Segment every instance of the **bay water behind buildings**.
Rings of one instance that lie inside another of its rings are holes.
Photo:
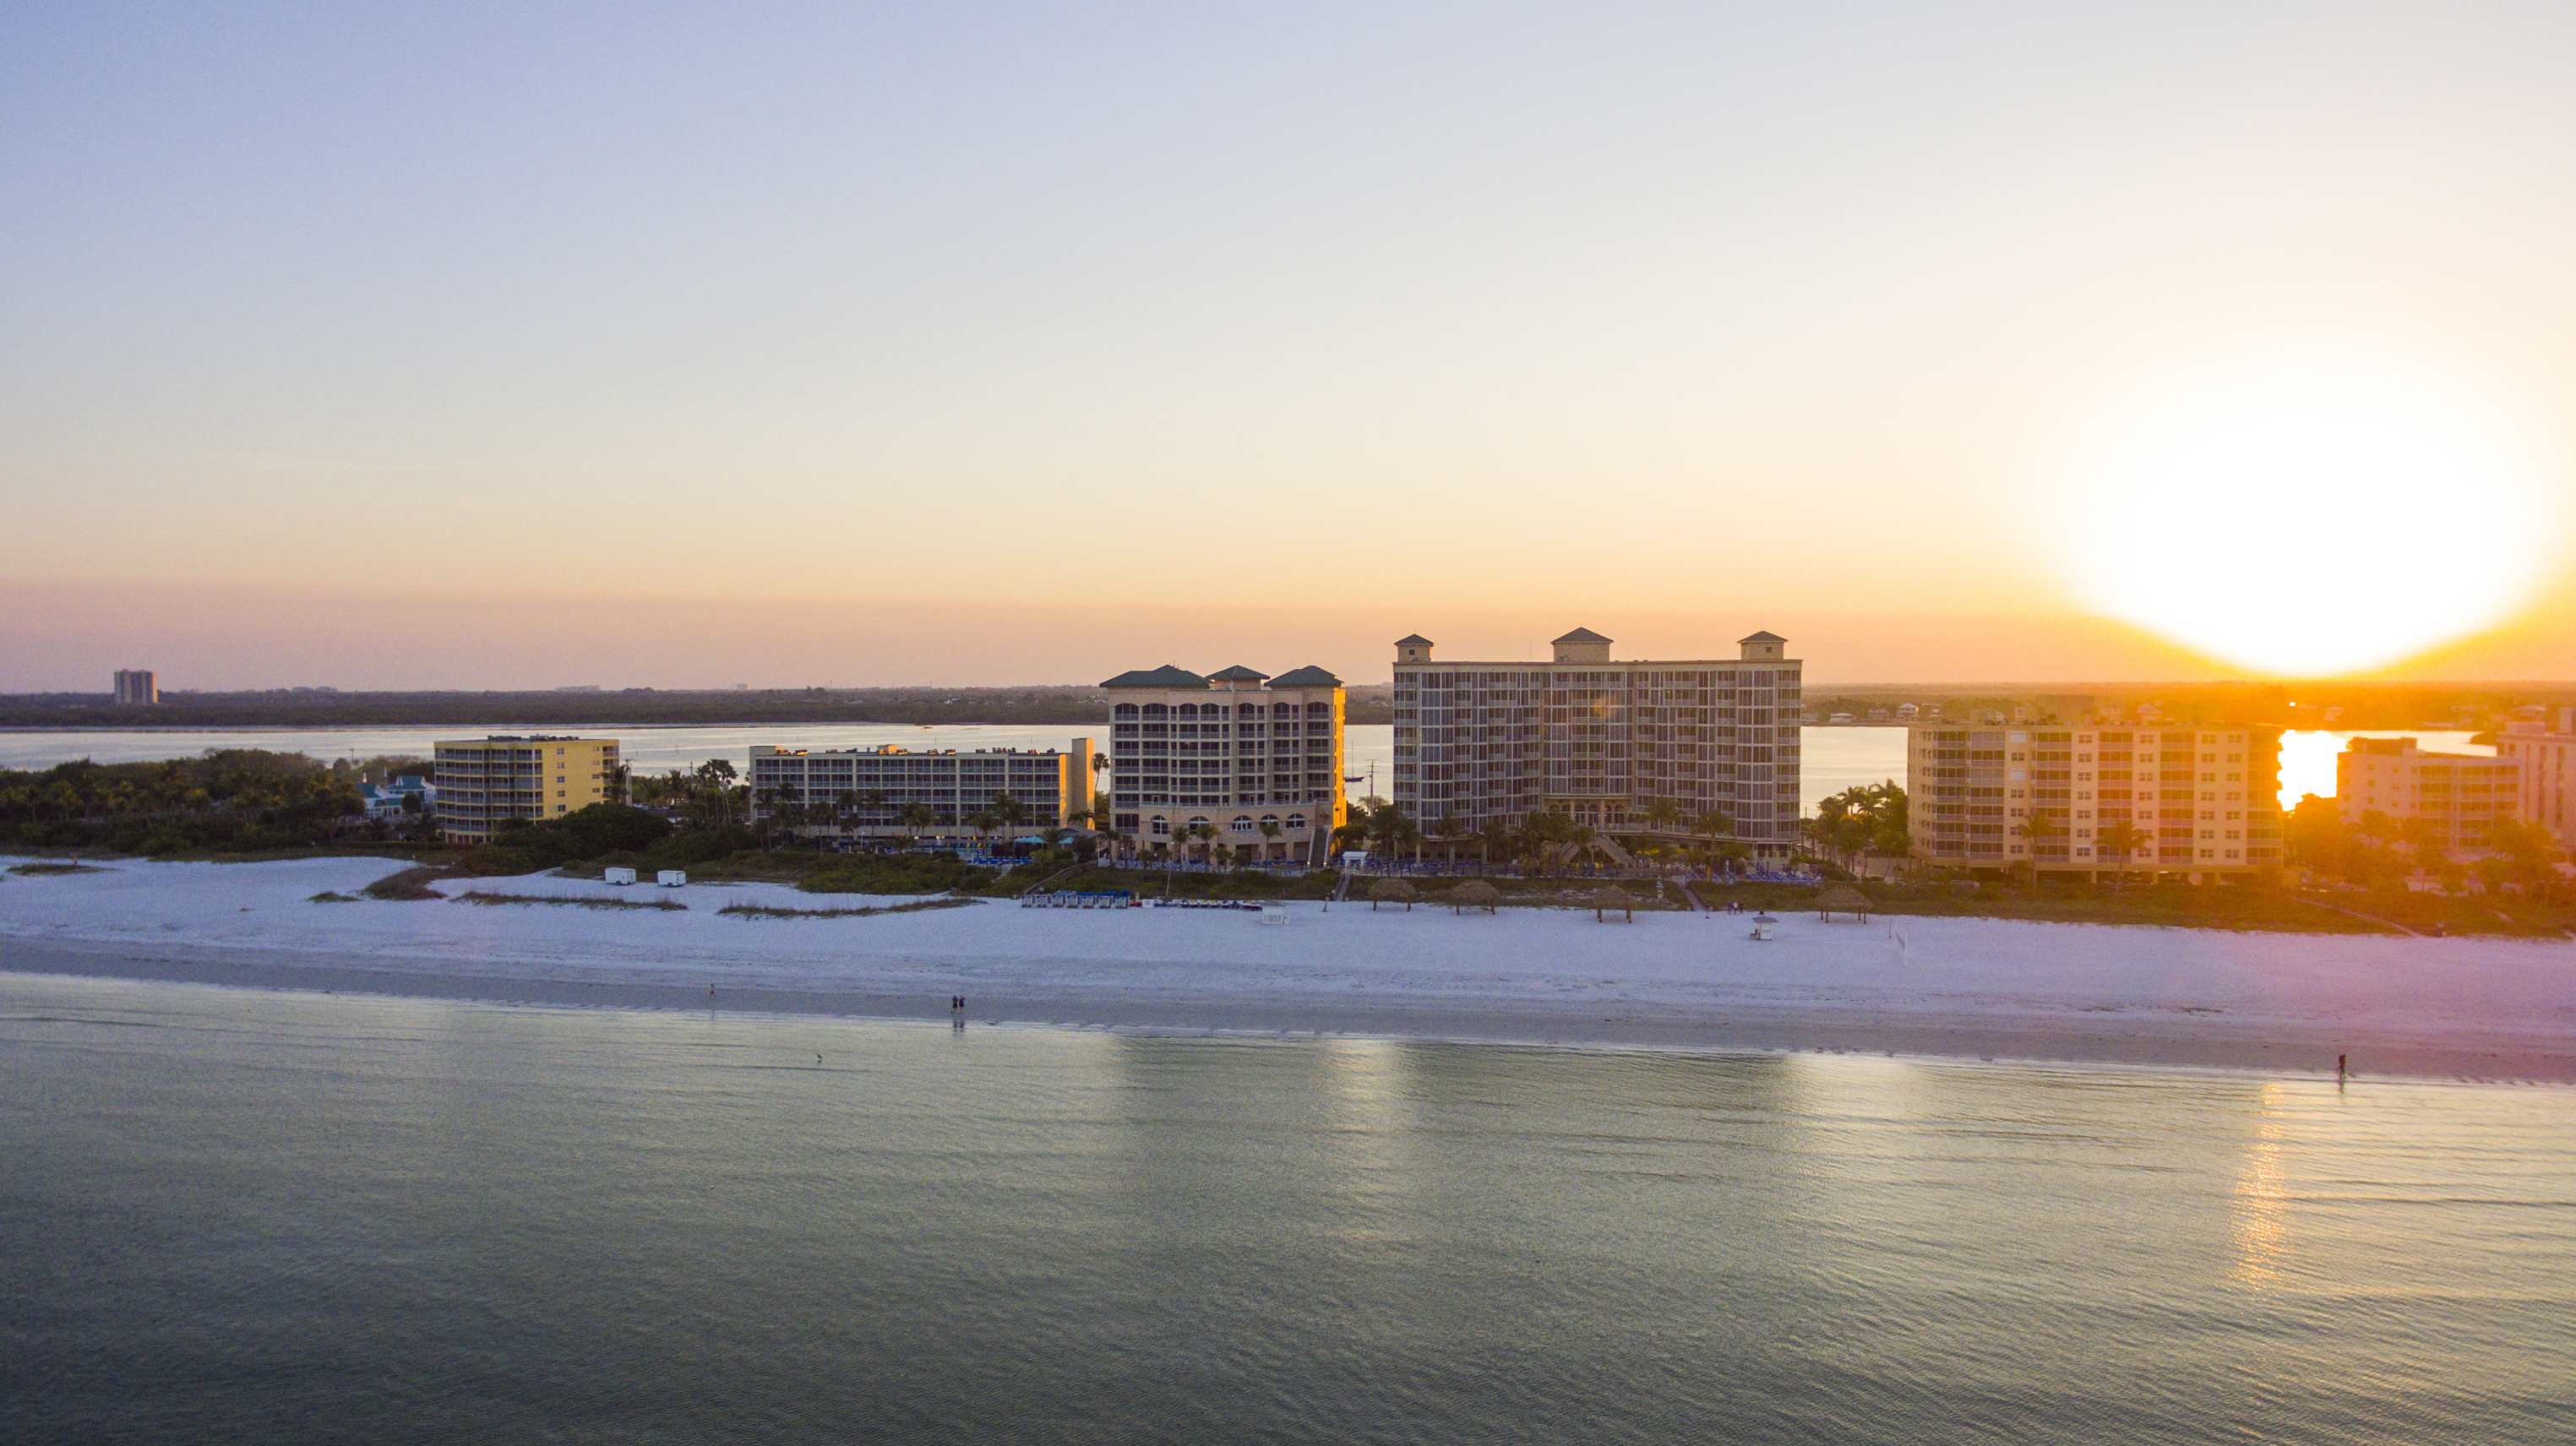
[[[535,1009],[0,974],[0,1434],[18,1440],[1290,1441],[2563,1441],[2576,1412],[2576,1154],[2565,1090],[1946,1063],[1859,1055],[1688,1056],[1343,1040],[1216,1040],[751,1016]]]
[[[197,756],[208,748],[247,747],[304,752],[321,761],[408,753],[426,756],[436,738],[479,738],[489,733],[568,731],[619,738],[622,755],[638,773],[657,773],[721,756],[744,768],[751,746],[855,748],[890,744],[908,748],[1061,748],[1087,730],[1075,725],[1039,728],[957,725],[929,727],[885,724],[543,728],[495,724],[429,728],[178,730],[0,731],[0,767],[41,768],[84,757],[103,763]],[[1906,779],[1906,734],[1902,728],[1817,726],[1802,729],[1802,807],[1811,812],[1819,799],[1855,785]],[[2334,793],[2334,756],[2353,733],[2317,731],[2283,735],[2282,803],[2293,807],[2302,793]],[[1392,793],[1392,725],[1352,725],[1346,731],[1346,772],[1366,780],[1374,774],[1381,795]],[[2489,753],[2493,748],[2468,745],[2468,733],[2414,732],[2426,748]],[[1350,785],[1353,797],[1362,796],[1366,783]],[[1097,741],[1105,721],[1089,730]],[[2400,734],[2377,732],[2357,736],[2392,737]]]

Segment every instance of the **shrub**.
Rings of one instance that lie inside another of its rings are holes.
[[[796,885],[802,891],[820,893],[898,894],[978,890],[991,884],[996,875],[992,871],[965,864],[945,854],[864,855],[839,857],[810,873]]]
[[[520,875],[617,852],[647,852],[671,833],[670,823],[647,811],[620,804],[603,803],[590,806],[559,819],[536,822],[510,820],[497,830],[491,843],[472,849],[458,865],[459,872],[478,875]]]

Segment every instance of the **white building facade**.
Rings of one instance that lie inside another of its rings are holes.
[[[817,750],[753,746],[746,775],[755,817],[788,816],[801,833],[853,838],[926,837],[981,841],[1071,825],[1089,809],[1091,740],[1077,737],[1063,750],[909,750],[890,745],[867,749]],[[1007,812],[1015,804],[1022,816],[981,827],[968,820]]]

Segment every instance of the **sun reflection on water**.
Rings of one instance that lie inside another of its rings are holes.
[[[2232,1279],[2247,1288],[2261,1290],[2279,1283],[2277,1263],[2287,1249],[2289,1193],[2283,1162],[2286,1111],[2281,1086],[2276,1082],[2263,1086],[2261,1112],[2253,1145],[2233,1198],[2232,1229],[2236,1249]]]

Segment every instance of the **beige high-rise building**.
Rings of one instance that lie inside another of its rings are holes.
[[[116,670],[114,674],[115,704],[122,706],[153,705],[158,703],[157,679],[153,670]]]
[[[2375,739],[2356,737],[2337,758],[2337,806],[2346,825],[2360,825],[2374,812],[2403,827],[2407,820],[2422,819],[2429,828],[2427,841],[2449,854],[2479,854],[2488,851],[2488,830],[2496,819],[2516,817],[2521,797],[2521,762],[2511,758],[2431,752],[2419,748],[2415,738]]]
[[[2278,790],[2279,729],[2227,723],[2156,729],[2078,727],[1978,728],[1933,723],[1909,728],[1908,793],[1913,856],[1929,862],[1973,869],[2004,869],[2022,863],[2047,872],[2152,871],[2219,877],[2277,866],[2281,859]],[[2127,825],[2138,837],[2129,850],[2106,849],[2100,836],[2115,825]]]
[[[1118,675],[1101,685],[1111,694],[1112,811],[1108,827],[1122,853],[1132,857],[1175,848],[1191,858],[1219,851],[1261,862],[1319,864],[1327,859],[1334,831],[1345,821],[1343,780],[1344,690],[1337,676],[1312,665],[1275,677],[1238,665],[1204,677],[1170,665]]]
[[[623,801],[618,741],[549,735],[493,735],[481,740],[440,741],[434,744],[436,818],[443,837],[464,842],[488,842],[502,821],[513,818],[539,821],[560,817],[597,803]]]
[[[1466,834],[1540,810],[1559,811],[1597,830],[1644,831],[1647,811],[1658,799],[1677,803],[1685,819],[1673,832],[1687,837],[1695,819],[1714,810],[1732,821],[1726,839],[1745,842],[1760,860],[1785,859],[1798,839],[1802,660],[1785,658],[1785,639],[1764,631],[1740,639],[1736,659],[1613,661],[1610,638],[1579,628],[1553,641],[1551,662],[1434,660],[1434,643],[1416,634],[1396,642],[1393,801],[1428,832],[1444,824]]]

